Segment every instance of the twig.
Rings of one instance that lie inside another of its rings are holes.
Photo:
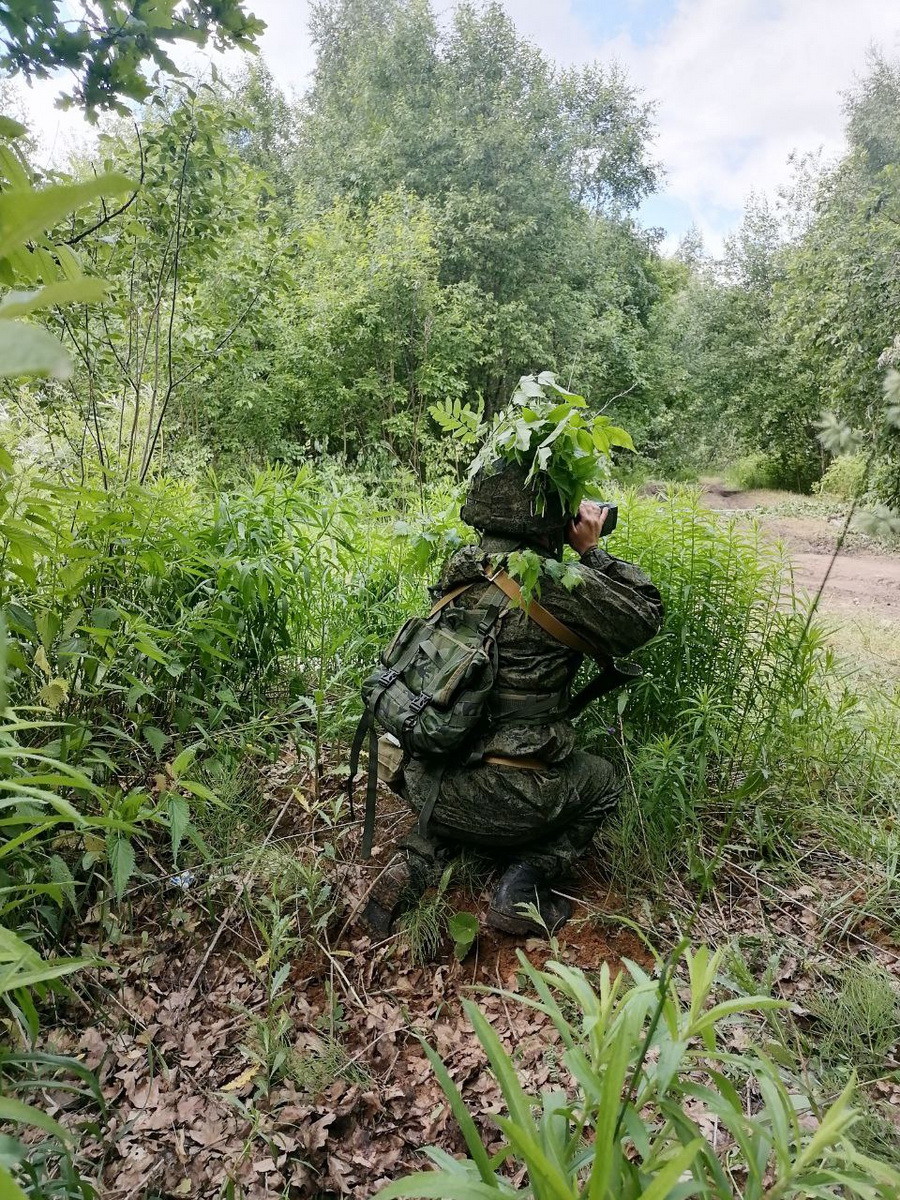
[[[144,183],[145,175],[145,158],[140,130],[136,122],[133,122],[138,143],[140,158],[140,174],[137,187],[127,201],[110,213],[105,212],[105,204],[103,217],[93,225],[87,228],[77,235],[60,243],[69,246],[73,246],[125,212],[135,201]]]

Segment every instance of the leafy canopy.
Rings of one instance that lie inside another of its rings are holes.
[[[216,48],[236,47],[251,49],[266,23],[246,12],[242,0],[84,0],[79,4],[63,3],[59,0],[18,0],[14,4],[0,5],[0,69],[29,78],[46,78],[63,68],[76,76],[72,92],[62,97],[63,106],[80,105],[94,121],[99,110],[128,111],[122,99],[141,101],[148,97],[154,87],[142,71],[147,63],[176,76],[181,74],[163,46],[188,41],[203,47],[211,38]]]

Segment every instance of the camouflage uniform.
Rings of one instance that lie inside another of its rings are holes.
[[[428,831],[433,837],[530,862],[548,878],[556,877],[588,846],[596,829],[616,804],[619,788],[613,768],[606,760],[575,750],[575,732],[570,720],[549,717],[525,720],[503,717],[493,720],[466,763],[445,768]],[[583,556],[577,570],[581,582],[571,590],[545,577],[540,594],[541,603],[569,628],[614,658],[626,655],[657,633],[663,613],[659,592],[639,569],[596,547]],[[551,697],[569,689],[582,656],[558,641],[528,617],[521,608],[510,607],[498,633],[499,669],[496,686],[502,696]],[[438,590],[443,593],[460,584],[481,580],[485,556],[505,555],[521,547],[523,538],[487,533],[480,544],[463,547],[446,563]],[[412,807],[419,811],[430,792],[430,762],[414,759],[406,767],[406,792]],[[480,763],[482,755],[537,759],[547,765],[540,771]],[[453,603],[475,606],[489,584],[474,585]]]
[[[434,879],[438,844],[467,845],[510,861],[492,897],[487,923],[510,934],[537,932],[542,928],[522,912],[522,904],[535,903],[544,928],[557,929],[571,913],[570,903],[550,890],[553,880],[581,854],[617,801],[619,788],[612,766],[603,759],[576,750],[573,724],[564,714],[582,655],[554,638],[517,606],[511,605],[501,618],[497,635],[498,671],[482,738],[457,762],[413,758],[407,764],[402,789],[415,812],[433,807],[425,829],[405,839],[373,884],[360,920],[372,933],[385,935],[396,917]],[[482,567],[524,546],[559,559],[570,517],[552,495],[543,506],[528,485],[525,467],[499,463],[475,476],[460,516],[483,535],[480,544],[463,547],[446,563],[435,598],[462,584],[474,584],[450,603],[475,607],[489,586]],[[581,581],[571,591],[544,575],[539,602],[569,629],[612,658],[623,657],[657,633],[663,616],[659,592],[639,569],[595,547],[583,555],[576,569]],[[522,767],[483,762],[485,755],[524,760]]]

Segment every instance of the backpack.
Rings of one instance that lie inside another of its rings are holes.
[[[419,831],[424,835],[439,791],[443,769],[454,752],[465,762],[464,748],[484,723],[498,668],[497,632],[512,600],[523,603],[520,587],[502,567],[490,576],[485,570],[484,579],[491,584],[478,606],[445,610],[452,601],[479,582],[475,581],[452,588],[434,605],[427,617],[409,617],[380,656],[380,665],[362,684],[364,711],[351,746],[348,792],[353,817],[353,787],[362,748],[368,734],[368,761],[365,817],[361,853],[364,859],[370,857],[374,827],[378,763],[378,726],[393,737],[405,759],[412,756],[436,759],[431,791],[419,819]],[[602,664],[602,672],[569,703],[564,695],[514,706],[517,716],[574,716],[596,697],[634,679],[641,671],[634,663],[616,664],[532,599],[525,609],[529,617],[560,642]]]
[[[378,760],[376,724],[398,742],[405,756],[443,758],[462,748],[472,737],[481,723],[495,680],[498,662],[496,633],[511,601],[488,575],[484,576],[492,583],[479,606],[444,610],[475,582],[452,588],[433,607],[427,617],[414,616],[408,619],[382,653],[379,666],[362,684],[364,712],[353,741],[350,758],[349,790],[352,814],[352,790],[363,742],[369,736],[366,810],[361,856],[368,857],[371,851]]]

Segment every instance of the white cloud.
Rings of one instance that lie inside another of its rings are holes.
[[[879,0],[681,0],[672,19],[650,42],[639,47],[627,39],[595,46],[601,59],[614,49],[648,96],[658,100],[658,154],[667,170],[666,193],[687,204],[698,224],[716,241],[723,231],[721,213],[738,209],[752,190],[771,192],[790,178],[787,163],[790,152],[823,150],[827,158],[843,148],[841,96],[865,68],[866,50],[875,43],[892,54],[900,50],[900,10]]]
[[[880,0],[679,0],[674,11],[662,0],[633,0],[610,11],[611,0],[507,0],[507,8],[520,30],[561,63],[618,58],[648,98],[657,101],[657,154],[666,169],[665,198],[694,219],[715,246],[751,190],[771,192],[790,177],[786,162],[792,150],[839,153],[842,146],[841,94],[864,68],[867,47],[876,43],[892,54],[900,52],[900,8]],[[249,7],[269,23],[261,44],[262,53],[282,86],[303,90],[315,58],[308,33],[309,0],[250,0]],[[34,91],[28,106],[46,144],[55,144],[57,155],[86,127],[80,118],[52,111],[52,98],[60,88],[46,83]],[[627,31],[611,39],[602,35],[611,14]],[[628,34],[629,11],[640,14],[642,37]],[[660,14],[658,27],[652,25],[654,8]]]

